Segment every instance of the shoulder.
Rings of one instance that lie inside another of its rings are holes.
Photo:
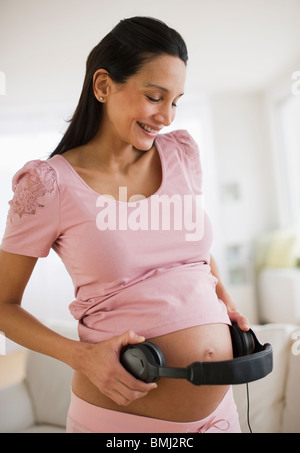
[[[39,160],[33,160],[26,163],[14,176],[12,182],[12,187],[14,192],[20,184],[29,186],[27,188],[33,187],[37,187],[37,185],[42,185],[47,192],[53,191],[56,183],[56,173],[52,166],[47,161]]]
[[[172,144],[177,143],[183,151],[187,153],[188,154],[194,154],[196,151],[198,154],[199,150],[198,145],[191,135],[190,135],[188,131],[184,130],[176,130],[169,133],[159,135],[158,138],[159,142],[163,145]]]
[[[196,142],[187,130],[176,130],[171,133],[176,141],[182,145],[185,146],[189,147],[198,148],[198,146]]]
[[[34,160],[26,163],[14,176],[12,180],[13,197],[9,202],[9,209],[7,219],[7,226],[1,247],[8,252],[37,257],[43,257],[48,255],[50,248],[60,233],[60,198],[56,180],[56,172],[47,161],[38,160]]]
[[[26,163],[14,176],[12,180],[12,189],[14,193],[13,199],[9,202],[10,206],[10,211],[9,215],[11,219],[15,215],[20,218],[25,214],[35,214],[39,209],[47,204],[49,206],[57,203],[59,194],[57,189],[56,172],[47,161],[38,160],[34,160]]]
[[[162,134],[160,137],[160,143],[162,147],[166,147],[170,146],[174,150],[173,146],[175,145],[179,155],[180,160],[191,170],[195,171],[197,173],[201,173],[200,158],[200,154],[198,145],[188,131],[184,130],[177,130],[166,134]]]

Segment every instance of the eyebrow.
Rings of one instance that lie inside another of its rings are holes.
[[[167,88],[154,84],[149,84],[151,83],[144,85],[147,87],[151,87],[159,89],[167,93],[169,93],[169,90]],[[180,97],[184,95],[184,93],[182,93],[177,97]]]

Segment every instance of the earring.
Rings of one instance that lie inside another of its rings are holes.
[[[101,96],[99,99],[100,101],[104,101],[104,97]]]

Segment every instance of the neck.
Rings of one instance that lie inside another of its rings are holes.
[[[114,171],[123,172],[141,156],[142,152],[133,147],[130,143],[127,143],[117,138],[115,134],[109,133],[108,129],[100,128],[95,136],[85,147],[86,151],[83,158],[88,160],[90,164],[97,167],[100,166],[108,171]]]

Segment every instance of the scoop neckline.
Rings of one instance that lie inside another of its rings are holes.
[[[165,182],[165,163],[163,153],[158,142],[158,137],[154,140],[154,145],[158,153],[160,159],[161,169],[162,176],[160,185],[156,192],[152,194],[148,197],[145,197],[139,200],[133,201],[122,201],[116,199],[112,196],[107,196],[97,192],[88,185],[84,180],[77,172],[67,159],[61,154],[57,154],[53,157],[59,157],[66,165],[72,173],[79,181],[83,186],[98,197],[101,197],[108,201],[113,201],[117,203],[121,203],[129,205],[133,204],[136,205],[136,203],[145,202],[149,201],[153,197],[159,194],[162,190],[164,186]]]

